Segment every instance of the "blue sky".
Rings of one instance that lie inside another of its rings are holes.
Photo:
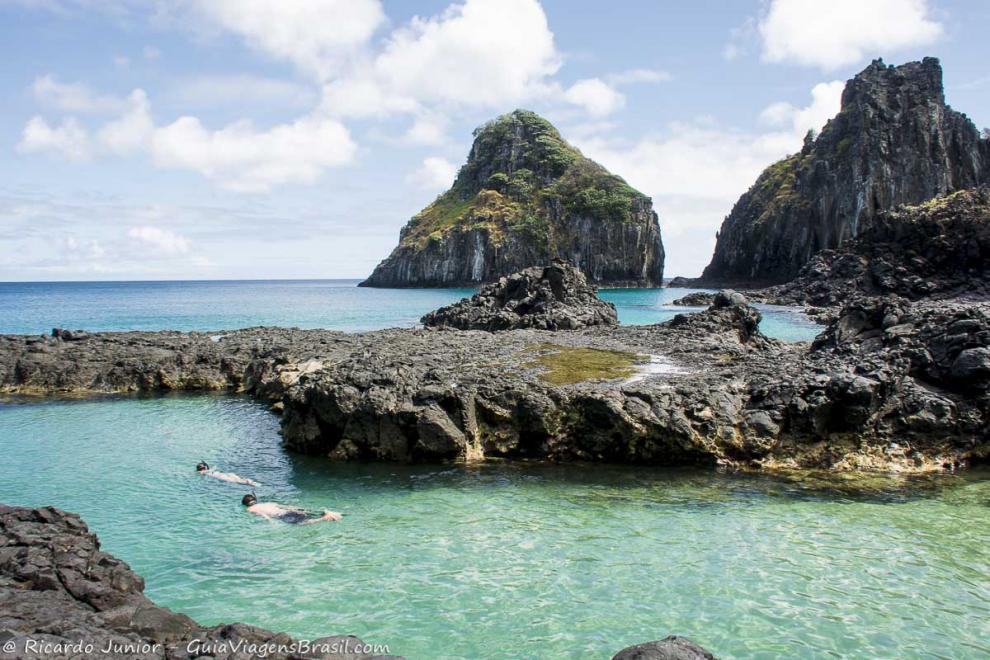
[[[6,101],[0,131],[0,280],[299,278],[363,277],[394,247],[401,226],[448,185],[466,155],[474,126],[516,107],[532,108],[552,120],[568,140],[654,198],[668,255],[666,275],[697,275],[708,261],[721,220],[763,167],[797,148],[806,129],[820,127],[837,109],[842,83],[876,57],[895,64],[933,54],[943,61],[947,100],[981,127],[990,125],[990,3],[944,0],[783,0],[600,3],[586,0],[469,0],[454,3],[363,0],[105,0],[0,0],[0,32],[4,46],[0,83]]]

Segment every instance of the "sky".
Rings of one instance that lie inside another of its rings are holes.
[[[838,110],[842,84],[878,56],[890,65],[934,55],[943,61],[947,101],[982,127],[990,125],[990,4],[982,0],[694,0],[690,2],[567,0],[464,0],[460,2],[371,0],[0,0],[0,86],[5,100],[0,129],[0,281],[319,278],[363,278],[393,248],[406,221],[450,185],[470,147],[472,129],[505,112],[528,107],[551,120],[567,140],[653,198],[667,254],[665,276],[697,276],[711,257],[716,231],[733,204],[766,165],[799,149],[806,130],[820,127]]]

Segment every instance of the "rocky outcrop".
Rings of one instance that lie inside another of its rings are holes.
[[[421,318],[423,325],[429,327],[446,327],[467,330],[499,331],[526,328],[549,330],[568,330],[600,325],[613,326],[619,324],[615,306],[598,298],[595,288],[589,284],[581,271],[561,260],[556,260],[547,267],[533,267],[500,279],[496,282],[485,286],[472,297],[434,311]]]
[[[695,306],[699,307],[711,305],[714,300],[714,294],[707,292],[693,292],[675,300],[671,301],[670,305],[681,306],[686,306],[690,307]]]
[[[715,656],[687,638],[676,636],[668,636],[662,640],[649,642],[625,648],[613,656],[612,660],[715,660]]]
[[[186,616],[156,605],[143,594],[144,582],[126,563],[102,551],[98,539],[78,516],[49,507],[34,509],[0,505],[0,658],[155,658],[175,660],[203,657],[230,659],[264,657],[276,660],[314,658],[349,660],[395,657],[380,655],[380,650],[352,636],[333,636],[305,642],[286,635],[239,623],[204,628]]]
[[[762,290],[755,294],[764,300],[778,304],[798,304],[837,308],[855,296],[895,294],[912,300],[957,298],[990,299],[990,190],[984,187],[952,193],[915,206],[906,206],[878,215],[857,238],[834,250],[826,250],[815,256],[791,282]]]
[[[750,189],[737,202],[718,233],[714,256],[699,282],[708,286],[730,283],[752,286],[790,281],[819,251],[838,248],[867,229],[878,215],[901,204],[916,204],[948,192],[973,187],[990,181],[990,141],[983,139],[971,121],[945,104],[941,68],[936,58],[889,67],[877,60],[845,85],[840,112],[799,152],[767,168]]]
[[[279,403],[284,444],[291,450],[341,460],[358,459],[408,461],[500,457],[658,464],[692,464],[763,468],[798,467],[916,471],[952,469],[990,456],[987,356],[990,352],[990,304],[898,300],[878,311],[868,299],[851,301],[814,345],[781,343],[759,333],[760,314],[741,295],[723,291],[708,309],[653,326],[594,327],[552,332],[528,328],[495,333],[444,329],[396,329],[358,334],[274,329],[251,329],[229,333],[219,342],[208,335],[169,333],[95,333],[81,341],[0,337],[0,390],[17,393],[159,390],[173,387],[231,388]]]
[[[563,141],[557,130],[543,118],[523,109],[500,117],[478,129],[466,164],[462,167],[452,187],[410,220],[400,233],[400,243],[361,285],[380,287],[430,287],[475,286],[529,267],[548,264],[555,257],[567,259],[581,269],[593,284],[615,286],[661,286],[664,255],[657,216],[649,199]]]

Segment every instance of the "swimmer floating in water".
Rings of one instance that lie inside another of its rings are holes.
[[[211,477],[226,482],[254,487],[259,487],[258,483],[250,479],[247,479],[233,473],[225,473],[214,470],[204,461],[200,461],[196,467],[197,473],[203,475]]]
[[[248,512],[268,520],[278,520],[292,524],[310,524],[328,521],[338,521],[342,518],[341,514],[325,510],[322,515],[310,514],[301,509],[289,508],[272,502],[259,503],[255,494],[251,493],[242,497],[242,505],[246,506]]]

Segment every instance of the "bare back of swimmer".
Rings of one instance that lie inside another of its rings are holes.
[[[341,514],[330,511],[324,511],[322,515],[311,514],[301,509],[288,507],[272,502],[259,503],[256,496],[252,493],[245,495],[242,499],[242,504],[246,507],[248,512],[270,521],[277,520],[291,524],[312,524],[321,522],[341,521]]]
[[[253,480],[241,477],[238,474],[221,472],[213,469],[205,461],[201,461],[197,466],[197,473],[201,475],[206,476],[230,483],[255,487],[260,485]]]

